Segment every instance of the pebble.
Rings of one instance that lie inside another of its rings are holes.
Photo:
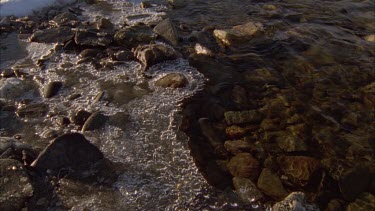
[[[43,96],[46,98],[50,98],[56,95],[61,88],[62,88],[63,84],[62,82],[58,81],[52,81],[54,82],[50,82],[44,87],[43,92]]]

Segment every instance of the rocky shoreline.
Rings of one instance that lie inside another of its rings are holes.
[[[142,67],[138,74],[149,80],[147,72],[150,67],[162,62],[184,58],[208,79],[206,86],[199,94],[184,100],[182,114],[184,118],[179,128],[190,137],[189,144],[195,163],[209,184],[220,189],[233,189],[243,204],[243,209],[250,209],[254,203],[277,210],[374,210],[375,192],[374,139],[375,77],[373,64],[365,62],[359,67],[355,64],[342,65],[331,61],[339,59],[330,56],[309,62],[297,57],[282,55],[290,53],[282,50],[271,56],[280,57],[270,65],[269,56],[260,54],[265,46],[274,44],[267,35],[271,26],[255,21],[224,28],[209,25],[195,31],[196,26],[179,22],[175,14],[187,7],[188,2],[170,0],[161,4],[169,7],[168,16],[158,22],[126,24],[117,29],[108,18],[99,17],[93,22],[81,20],[82,10],[74,5],[62,8],[49,8],[36,15],[18,18],[6,17],[0,21],[1,36],[16,32],[19,39],[39,43],[54,44],[53,50],[40,58],[34,64],[18,65],[1,70],[1,115],[6,117],[1,119],[0,156],[0,177],[2,189],[0,193],[0,210],[68,210],[70,198],[59,191],[60,187],[80,191],[84,184],[86,189],[94,189],[104,194],[117,177],[123,167],[106,159],[97,147],[84,137],[85,132],[98,130],[107,124],[123,128],[128,116],[127,112],[119,112],[109,116],[100,111],[77,110],[69,114],[56,111],[43,102],[35,102],[22,95],[28,91],[45,99],[52,99],[64,92],[68,101],[80,100],[81,94],[70,90],[70,81],[46,81],[27,72],[24,68],[34,67],[42,71],[54,54],[69,53],[78,57],[77,64],[89,64],[98,71],[109,70],[128,61],[137,61]],[[17,127],[28,127],[22,122],[29,119],[45,119],[46,124],[56,124],[61,130],[45,130],[38,144],[24,143]],[[177,89],[190,85],[187,77],[181,73],[168,73],[155,81],[155,86],[168,89]],[[137,94],[124,99],[117,93],[103,91],[95,97],[94,102],[121,103],[136,98]],[[317,54],[311,46],[297,44],[296,48],[301,50],[306,57]],[[138,5],[143,9],[158,7],[159,2],[145,1]],[[375,53],[371,47],[362,46],[361,53],[374,57]],[[267,11],[277,11],[275,4],[262,7]],[[105,4],[99,1],[86,1],[85,4]],[[371,44],[371,34],[363,38]],[[251,52],[245,46],[253,46]]]

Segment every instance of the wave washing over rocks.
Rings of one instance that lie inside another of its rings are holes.
[[[374,186],[373,145],[371,137],[374,115],[363,118],[363,112],[370,111],[374,104],[373,63],[369,62],[375,54],[372,48],[375,24],[369,21],[371,2],[340,1],[328,7],[343,14],[333,18],[331,14],[312,9],[310,3],[295,1],[266,3],[222,0],[192,1],[175,0],[161,1],[59,1],[27,16],[21,16],[41,6],[43,1],[29,1],[29,11],[10,9],[17,1],[1,2],[1,11],[6,10],[20,17],[5,16],[0,23],[0,66],[1,70],[0,91],[0,176],[2,187],[0,191],[0,210],[87,210],[343,210],[370,210],[374,208]],[[344,112],[336,113],[338,105],[331,103],[338,96],[337,83],[341,85],[346,98],[338,100],[339,106],[348,105]],[[346,45],[347,51],[332,55],[337,44]],[[362,16],[348,24],[345,19],[358,13]],[[350,52],[362,54],[359,65]],[[325,36],[328,43],[316,42],[316,36]],[[343,141],[339,144],[335,142],[333,132]],[[345,80],[339,75],[345,73],[351,77]]]

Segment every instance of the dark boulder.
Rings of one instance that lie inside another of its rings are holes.
[[[175,46],[178,45],[179,41],[179,39],[176,28],[174,26],[171,20],[169,18],[162,21],[156,26],[154,28],[154,32],[156,33]]]

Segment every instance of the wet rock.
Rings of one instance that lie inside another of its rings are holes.
[[[302,138],[297,137],[292,135],[293,134],[286,133],[282,133],[284,134],[280,136],[276,139],[279,146],[282,149],[286,152],[292,152],[303,151],[307,151],[308,149],[308,147]]]
[[[123,51],[116,52],[114,55],[114,56],[117,61],[126,61],[133,60],[134,58],[134,56],[132,52],[131,51],[127,51],[123,50]]]
[[[217,155],[218,154],[221,155],[226,154],[225,150],[223,146],[223,142],[222,141],[210,122],[208,118],[200,118],[198,121],[203,135],[207,138],[208,141],[215,151]]]
[[[157,86],[164,87],[164,88],[168,87],[175,88],[181,88],[187,86],[188,82],[189,83],[187,79],[183,74],[179,73],[169,73],[156,81],[155,84]]]
[[[16,76],[15,75],[14,71],[11,69],[6,69],[1,72],[1,77],[8,78]]]
[[[101,52],[102,54],[102,50],[98,49],[86,49],[82,51],[79,56],[83,58],[92,57],[97,57]]]
[[[179,38],[177,32],[177,31],[171,20],[168,18],[159,23],[158,25],[154,27],[153,31],[162,37],[166,40],[170,42],[172,45],[177,46],[179,42]]]
[[[66,126],[70,124],[70,122],[69,118],[62,116],[58,116],[60,117],[57,117],[56,121],[59,126]]]
[[[54,82],[50,82],[44,87],[43,92],[43,96],[46,98],[50,98],[56,95],[61,88],[62,88],[63,84],[62,82],[58,81],[52,81]]]
[[[359,195],[367,189],[367,188],[370,184],[371,178],[371,174],[369,168],[365,166],[357,166],[355,167],[344,174],[342,176],[339,182],[339,187],[344,199],[348,200],[349,201],[353,201]]]
[[[151,2],[147,1],[144,1],[140,3],[140,7],[144,9],[149,8],[153,7],[152,6]]]
[[[166,45],[160,44],[150,44],[152,45],[140,46],[135,50],[134,54],[135,56],[145,67],[147,69],[153,65],[162,62],[169,60],[174,60],[180,57],[179,53],[172,48]]]
[[[100,18],[97,24],[97,28],[100,30],[111,30],[115,27],[114,26],[110,20],[106,18]]]
[[[224,146],[226,150],[232,154],[236,155],[237,154],[244,152],[248,152],[255,147],[255,146],[247,141],[243,140],[235,140],[233,141],[225,141]]]
[[[56,130],[48,129],[46,129],[41,135],[43,138],[48,139],[50,140],[55,138],[58,137],[59,134],[58,133]]]
[[[258,187],[262,192],[276,200],[280,200],[287,196],[288,194],[284,187],[283,186],[281,181],[277,174],[276,174],[271,170],[267,168],[266,168],[264,169],[263,169],[258,179],[257,185]]]
[[[178,8],[182,8],[186,6],[187,4],[187,2],[183,0],[168,0],[168,2],[172,7],[176,9]]]
[[[17,160],[21,162],[25,162],[28,164],[32,162],[36,157],[37,156],[37,152],[33,149],[31,145],[22,142],[16,139],[8,137],[0,137],[0,159],[5,159],[5,158],[9,159],[13,159]]]
[[[196,53],[197,54],[209,56],[213,56],[214,54],[210,49],[198,43],[197,43],[194,48],[194,49]]]
[[[114,39],[117,44],[124,47],[131,48],[136,47],[141,44],[151,43],[156,37],[156,35],[152,30],[151,28],[145,25],[139,25],[135,26],[120,30],[114,35]]]
[[[74,39],[76,44],[86,46],[100,46],[104,47],[107,46],[111,44],[113,40],[113,37],[109,34],[100,31],[94,30],[80,30],[76,32]]]
[[[255,181],[259,174],[260,169],[259,168],[259,161],[253,157],[250,153],[240,153],[231,158],[230,162],[228,164],[228,168],[231,174],[235,177],[239,177],[248,178]]]
[[[25,205],[26,200],[33,195],[33,189],[28,175],[22,164],[19,161],[11,159],[0,159],[0,182],[1,186],[0,191],[0,210],[5,211],[21,210]]]
[[[257,187],[251,180],[246,178],[234,177],[233,179],[233,183],[235,190],[237,194],[243,202],[248,203],[252,203],[258,201],[263,198],[263,194],[261,193]]]
[[[245,111],[229,111],[224,113],[225,121],[226,119],[227,124],[231,125],[234,124],[253,123],[259,123],[262,119],[263,118],[262,114],[255,110],[249,110]]]
[[[297,211],[316,211],[320,209],[314,204],[309,203],[307,202],[305,194],[301,192],[294,192],[290,194],[285,198],[285,199],[273,205],[272,210],[275,211],[292,211],[290,210]]]
[[[48,105],[47,105],[43,103],[39,103],[35,104],[31,104],[23,106],[18,109],[16,113],[19,117],[24,118],[35,118],[42,117],[46,115],[48,111]]]
[[[375,42],[375,34],[371,34],[373,35],[368,35],[364,37],[365,40],[369,42]]]
[[[68,27],[60,27],[58,28],[52,28],[41,30],[39,30],[32,34],[31,38],[30,36],[30,41],[32,42],[47,43],[66,42],[74,37],[72,30]]]
[[[89,112],[84,110],[80,110],[75,113],[75,114],[70,117],[70,121],[76,125],[81,126],[83,126],[88,118],[93,114]]]
[[[65,26],[73,26],[77,25],[78,21],[78,18],[73,14],[69,12],[64,12],[54,17],[51,21],[51,23],[58,27]]]
[[[311,177],[320,167],[321,166],[319,161],[314,158],[305,156],[283,156],[285,157],[280,157],[278,161],[279,161],[282,170],[288,177],[288,178],[292,180],[292,182],[299,185],[304,186],[309,182]]]
[[[221,30],[217,29],[213,31],[213,33],[217,40],[221,42],[225,45],[230,46],[239,44],[249,40],[258,32],[262,30],[263,30],[263,25],[260,23],[248,22],[248,23],[241,25],[234,26],[232,29],[227,29]]]
[[[99,112],[94,112],[87,120],[83,126],[82,128],[82,132],[94,130],[99,129],[104,126],[104,125],[108,119],[109,118],[101,113],[101,112],[97,111]]]
[[[366,192],[366,193],[361,194],[356,200],[348,205],[346,209],[348,211],[364,211],[375,210],[375,197],[373,194],[369,193]]]
[[[59,173],[63,170],[69,170],[69,175],[77,175],[81,176],[86,175],[88,171],[93,169],[94,165],[103,160],[103,154],[81,134],[77,133],[72,133],[70,134],[65,134],[56,138],[43,150],[35,161],[30,165],[36,169],[36,170],[44,172],[48,170],[53,174]]]

